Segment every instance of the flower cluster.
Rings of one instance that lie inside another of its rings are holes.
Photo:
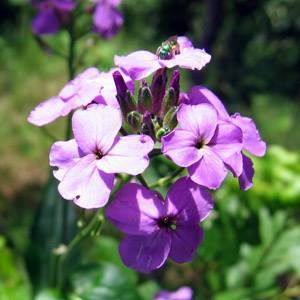
[[[32,30],[35,35],[49,35],[57,33],[62,26],[70,24],[71,18],[70,14],[78,5],[72,0],[45,0],[43,1],[33,1],[31,5],[39,10],[39,11],[32,21]],[[122,13],[115,8],[121,3],[121,0],[90,0],[90,2],[95,2],[91,7],[87,7],[84,11],[93,14],[93,24],[92,29],[95,33],[100,34],[104,39],[109,39],[119,32],[119,30],[123,23]]]
[[[124,264],[143,273],[148,273],[162,266],[168,257],[179,264],[193,260],[203,240],[203,229],[198,224],[208,217],[213,208],[213,199],[208,190],[219,188],[230,170],[239,180],[241,189],[245,190],[251,188],[254,171],[250,158],[244,154],[245,150],[257,156],[264,156],[267,146],[261,139],[253,121],[237,113],[230,116],[221,101],[209,90],[201,86],[195,86],[186,94],[180,93],[180,70],[175,70],[167,86],[167,69],[176,66],[192,69],[200,69],[210,61],[210,55],[200,49],[195,49],[186,37],[173,37],[161,44],[155,55],[146,51],[137,51],[125,57],[116,57],[115,61],[120,68],[111,69],[108,73],[100,72],[95,68],[89,68],[66,85],[58,95],[40,104],[29,114],[28,121],[38,126],[48,124],[57,118],[68,114],[76,108],[72,118],[73,140],[54,142],[50,152],[50,165],[57,168],[53,174],[59,181],[58,190],[64,199],[73,201],[76,205],[87,209],[103,207],[107,205],[106,216],[118,229],[126,234],[119,247],[119,251]],[[189,175],[177,179],[169,176],[174,182],[164,198],[158,191],[150,189],[141,175],[149,165],[152,153],[164,155],[181,168],[187,168]],[[123,183],[121,178],[115,179],[116,173],[125,173],[138,178],[142,185],[132,181],[123,185],[109,203],[110,196],[116,181]],[[134,95],[135,79],[142,79],[138,90],[137,101]],[[124,121],[131,126],[133,132],[127,133],[122,126]],[[155,72],[151,85],[143,78]]]

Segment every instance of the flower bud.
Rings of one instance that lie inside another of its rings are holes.
[[[143,116],[137,112],[136,111],[132,111],[127,114],[127,122],[136,132],[140,132],[143,120]]]
[[[171,108],[166,114],[163,120],[163,127],[168,127],[170,130],[171,131],[176,127],[178,123],[177,119],[177,115],[178,107],[176,106],[172,107]]]
[[[166,83],[167,79],[166,72],[167,69],[165,68],[160,68],[153,77],[151,88],[151,91],[153,99],[153,113],[156,114],[159,112],[165,91]]]
[[[136,105],[137,107],[136,101],[127,86],[120,72],[116,70],[113,74],[113,76],[115,83],[117,91],[117,99],[123,114],[125,118],[126,117],[128,112],[136,110]]]
[[[143,114],[144,113],[147,111],[150,112],[152,112],[152,94],[147,82],[143,79],[141,82],[141,86],[139,90],[138,97],[138,111]]]
[[[148,135],[155,141],[156,132],[154,123],[153,122],[151,118],[151,116],[149,112],[147,110],[144,114],[143,118],[143,122],[141,128],[141,134],[145,134]]]
[[[163,127],[159,129],[156,134],[156,139],[159,141],[161,141],[161,138],[171,132],[171,130],[167,127]]]

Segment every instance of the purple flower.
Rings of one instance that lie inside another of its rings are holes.
[[[193,259],[203,239],[203,229],[197,224],[203,221],[210,213],[213,208],[213,199],[207,190],[203,187],[196,184],[187,177],[183,177],[176,181],[168,192],[165,201],[160,194],[133,183],[125,184],[115,197],[106,210],[106,217],[117,226],[117,228],[127,234],[120,244],[119,249],[120,255],[125,265],[142,273],[148,273],[162,266],[165,262],[168,256],[174,261],[178,263],[185,263]]]
[[[189,105],[182,104],[179,109],[177,115],[177,119],[182,129],[176,129],[162,138],[162,152],[169,158],[178,165],[183,167],[187,167],[192,180],[197,183],[212,189],[218,188],[226,177],[227,173],[224,160],[242,149],[242,133],[239,127],[230,123],[222,123],[218,124],[218,116],[217,112],[213,106],[209,104]]]
[[[234,124],[242,130],[243,136],[243,148],[252,154],[258,156],[264,156],[266,151],[266,143],[261,138],[253,120],[247,117],[243,117],[238,113],[236,113],[232,116],[230,116],[220,99],[212,92],[204,87],[200,86],[196,86],[192,88],[183,102],[191,104],[209,103],[213,105],[218,112],[218,116],[220,120]],[[251,159],[241,152],[237,152],[231,157],[225,159],[226,166],[228,167],[235,177],[239,177],[240,186],[242,190],[248,190],[253,184],[252,180],[254,173],[253,165]]]
[[[72,126],[75,139],[67,141],[60,141],[53,144],[50,153],[50,165],[58,167],[58,170],[54,171],[54,175],[60,182],[58,189],[62,197],[68,200],[73,200],[76,205],[87,209],[103,207],[107,202],[114,183],[114,173],[124,173],[135,175],[142,173],[149,164],[149,159],[147,155],[153,148],[154,144],[151,138],[147,136],[135,135],[130,135],[123,137],[116,137],[122,125],[122,118],[119,110],[111,107],[100,104],[92,104],[85,110],[80,109],[75,112],[72,119]]]
[[[178,291],[171,292],[164,290],[158,293],[154,296],[153,300],[191,300],[193,295],[193,292],[191,288],[186,286],[184,286],[177,290]]]
[[[32,110],[27,120],[31,123],[37,126],[42,126],[50,123],[59,117],[68,115],[72,110],[87,105],[93,101],[118,108],[118,103],[115,96],[116,94],[116,90],[113,78],[112,73],[117,70],[116,68],[112,69],[108,73],[104,72],[99,73],[99,69],[93,67],[86,70],[71,81],[62,89],[58,95],[47,100],[38,105],[34,110]],[[134,91],[134,86],[129,77],[124,75],[125,80],[129,80],[127,83],[129,89]]]
[[[147,77],[157,70],[161,68],[172,68],[178,65],[182,68],[192,69],[192,70],[196,69],[201,70],[211,59],[211,55],[207,54],[204,49],[195,49],[191,42],[188,38],[184,36],[180,36],[177,40],[179,50],[173,51],[171,56],[163,59],[159,55],[143,50],[134,52],[126,56],[115,56],[114,59],[116,65],[118,66],[134,80],[138,80]],[[168,41],[164,42],[168,44]]]
[[[93,18],[94,24],[93,30],[97,33],[101,35],[106,39],[109,39],[119,32],[119,30],[123,23],[122,13],[115,8],[117,6],[120,4],[121,0],[94,0],[93,2],[98,3],[95,9]]]
[[[46,0],[42,2],[40,1],[34,1],[32,5],[40,10],[39,11],[32,21],[32,30],[36,35],[51,34],[55,34],[59,30],[61,23],[67,23],[69,16],[69,12],[76,7],[76,3],[74,3],[70,0]]]

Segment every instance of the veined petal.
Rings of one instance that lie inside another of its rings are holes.
[[[33,110],[31,112],[28,118],[27,119],[28,122],[37,126],[42,126],[50,123],[56,119],[61,116],[62,109],[64,108],[65,104],[59,97],[53,97],[41,103]]]
[[[116,195],[106,210],[106,217],[120,230],[128,234],[139,235],[148,235],[157,232],[159,229],[156,220],[166,216],[167,206],[159,199],[154,194],[154,193],[140,185],[135,183],[130,183],[124,185],[120,191]]]
[[[247,190],[251,188],[253,184],[252,177],[253,179],[254,173],[253,164],[251,159],[245,155],[243,153],[243,171],[241,175],[239,177],[239,181],[240,189],[243,190]]]
[[[221,158],[209,148],[205,148],[205,152],[199,162],[197,162],[189,167],[188,170],[192,180],[197,183],[201,185],[205,186],[211,189],[217,189],[225,179],[227,175],[227,171]]]
[[[246,117],[242,117],[239,113],[236,113],[236,114],[232,116],[232,122],[241,128],[243,132],[243,141],[244,147],[246,150],[254,155],[259,156],[264,156],[266,151],[266,143],[262,140],[256,127],[255,124],[252,119]]]
[[[55,177],[59,180],[62,180],[63,177],[68,170],[79,161],[80,157],[80,150],[74,138],[73,140],[65,141],[59,141],[53,144],[51,148],[49,157],[50,163],[49,161],[50,166],[54,166],[58,167],[58,170],[54,170],[53,173]]]
[[[122,121],[120,111],[112,107],[106,106],[100,104],[98,105],[93,105],[89,106],[85,111],[81,109],[76,111],[73,116],[72,122],[72,126],[75,139],[78,145],[82,151],[86,154],[90,153],[94,153],[100,151],[104,154],[106,154],[112,145],[117,134],[122,124]]]
[[[200,226],[196,225],[196,226],[182,227],[178,227],[174,230],[171,231],[171,243],[170,258],[177,263],[184,263],[192,260],[195,256],[198,250],[199,245],[202,243],[204,234],[203,230]]]
[[[73,200],[75,204],[83,208],[89,209],[103,207],[107,202],[109,198],[110,193],[113,187],[114,175],[112,174],[107,174],[97,169],[94,156],[90,155],[82,157],[72,168],[68,170],[58,186],[58,189],[62,197],[68,200]]]
[[[192,87],[188,94],[189,102],[194,105],[204,103],[212,104],[217,111],[218,113],[218,118],[224,121],[231,122],[231,119],[225,107],[221,101],[213,92],[206,88],[202,86],[196,86]]]
[[[197,136],[193,133],[189,131],[181,129],[176,129],[170,133],[162,138],[162,152],[169,158],[179,166],[186,167],[191,165],[199,160],[202,156],[202,152],[197,150],[196,146],[197,140]]]
[[[142,50],[143,51],[136,51],[126,56],[120,56],[114,55],[114,63],[118,66],[134,80],[138,80],[147,77],[157,70],[161,68],[161,66],[158,62],[157,56],[151,52]]]
[[[233,124],[229,123],[220,123],[217,127],[214,135],[209,144],[210,148],[215,152],[223,159],[227,158],[231,156],[235,153],[241,151],[243,147],[243,135],[241,129],[237,126]]]
[[[101,159],[97,161],[97,165],[99,169],[107,173],[124,173],[134,175],[141,174],[148,167],[149,163],[148,153],[154,149],[154,143],[150,136],[144,135],[127,135],[129,136],[120,137],[116,138],[115,142],[112,147],[106,155]]]
[[[143,236],[127,235],[121,242],[119,246],[119,250],[120,254],[122,260],[125,265],[142,273],[149,273],[154,270],[162,266],[166,260],[168,256],[170,250],[170,246],[171,242],[169,234],[164,231],[160,231],[149,236]]]
[[[179,109],[177,114],[177,118],[180,125],[184,130],[190,131],[199,138],[201,138],[201,141],[206,144],[210,141],[213,136],[215,132],[218,120],[216,111],[211,104],[188,105],[182,104]]]
[[[167,194],[165,203],[166,202],[168,209],[167,216],[176,216],[177,224],[179,226],[187,226],[196,225],[204,220],[211,212],[213,208],[214,204],[213,199],[209,192],[202,186],[195,183],[188,177],[182,177],[175,182],[171,187]]]

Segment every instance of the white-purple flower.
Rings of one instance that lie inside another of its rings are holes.
[[[218,113],[218,118],[222,121],[234,124],[242,130],[243,136],[243,148],[255,156],[264,156],[266,151],[266,143],[261,138],[255,124],[251,118],[241,116],[239,113],[235,113],[234,115],[230,116],[220,99],[215,94],[205,87],[200,86],[196,86],[192,88],[183,102],[186,103],[193,104],[208,103],[214,106]],[[239,177],[240,186],[242,190],[248,190],[253,184],[252,180],[254,173],[253,165],[250,158],[240,151],[232,156],[224,160],[226,165],[235,177]]]
[[[161,68],[172,68],[176,66],[180,66],[182,68],[192,69],[192,70],[196,69],[201,70],[211,59],[211,54],[206,53],[204,49],[196,49],[188,38],[184,36],[180,36],[177,40],[179,47],[179,54],[177,50],[173,58],[169,59],[162,59],[156,54],[143,50],[134,52],[126,56],[119,56],[115,55],[114,60],[115,64],[118,66],[134,80],[138,80],[147,77],[156,71]]]
[[[123,23],[123,17],[121,12],[115,8],[121,3],[121,0],[92,0],[97,3],[94,14],[93,19],[94,25],[93,30],[97,33],[101,35],[106,39],[109,39],[118,33]]]
[[[64,86],[57,96],[51,98],[41,103],[33,110],[31,112],[27,120],[31,123],[37,126],[42,126],[50,123],[59,117],[68,115],[72,110],[89,104],[93,101],[99,103],[105,104],[117,108],[119,107],[116,97],[116,90],[113,78],[112,73],[118,69],[114,68],[107,73],[105,72],[99,72],[98,68],[92,67],[86,70]],[[123,79],[125,79],[129,89],[134,91],[134,86],[129,77],[124,75]]]
[[[218,123],[218,115],[216,109],[210,104],[188,105],[182,104],[179,109],[177,115],[178,122],[180,125],[181,129],[176,129],[166,136],[162,137],[162,152],[169,158],[178,165],[182,167],[187,167],[192,180],[197,183],[212,189],[218,188],[226,177],[227,173],[224,160],[242,149],[242,132],[239,127],[230,123]]]
[[[154,296],[153,300],[191,300],[193,296],[193,292],[191,288],[186,286],[184,286],[173,292],[170,292],[166,290],[164,290],[160,292],[155,295]]]
[[[135,175],[142,173],[148,167],[149,163],[148,153],[153,149],[154,145],[152,140],[149,136],[137,135],[130,135],[123,137],[116,137],[122,125],[122,118],[119,110],[111,107],[100,104],[92,104],[86,110],[80,109],[75,112],[72,119],[72,126],[75,139],[67,141],[60,141],[53,144],[50,153],[50,165],[58,167],[58,170],[54,171],[54,176],[60,181],[58,189],[62,197],[67,200],[72,200],[79,206],[87,209],[103,207],[107,203],[111,191],[113,187],[115,173],[124,173]]]
[[[184,177],[177,180],[167,193],[165,201],[157,192],[149,190],[138,184],[133,183],[125,184],[115,197],[106,210],[106,217],[117,226],[117,228],[127,234],[120,244],[119,249],[120,255],[125,265],[142,273],[148,273],[162,266],[168,257],[178,263],[184,263],[192,260],[198,250],[198,246],[202,243],[203,237],[203,230],[198,224],[201,222],[209,215],[213,208],[213,199],[207,190],[203,187],[195,183],[188,177]]]
[[[39,11],[32,21],[32,30],[36,35],[51,34],[55,34],[59,30],[61,23],[67,23],[69,16],[69,12],[75,8],[77,4],[69,0],[46,0],[42,2],[40,1],[33,1],[32,5],[40,10]]]

